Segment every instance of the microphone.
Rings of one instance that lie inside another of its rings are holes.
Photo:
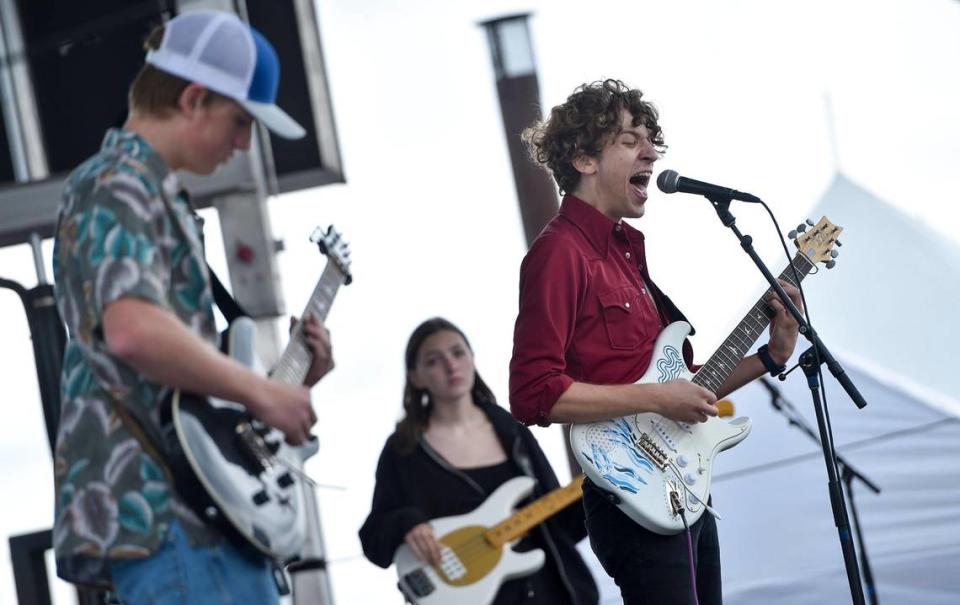
[[[680,176],[675,170],[665,170],[658,175],[657,184],[659,189],[663,192],[669,194],[677,192],[695,194],[710,197],[716,197],[753,203],[761,203],[760,199],[750,194],[708,183]]]

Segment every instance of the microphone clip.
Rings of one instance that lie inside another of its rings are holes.
[[[736,219],[729,210],[730,204],[732,200],[729,196],[717,195],[713,194],[705,196],[714,207],[723,225],[729,228],[735,223]]]
[[[777,378],[781,381],[785,381],[788,374],[789,374],[801,366],[801,363],[798,363],[789,368],[777,375]]]

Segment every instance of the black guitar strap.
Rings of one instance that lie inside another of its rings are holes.
[[[244,316],[251,317],[229,292],[218,277],[211,267],[207,263],[207,267],[210,278],[215,303],[229,324],[239,317]]]

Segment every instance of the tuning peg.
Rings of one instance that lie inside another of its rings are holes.
[[[837,247],[842,247],[843,244],[842,243],[838,238],[836,241],[835,239],[835,243]]]
[[[825,265],[827,269],[831,269],[836,265],[836,261],[834,260],[830,260],[825,263]]]
[[[797,226],[796,230],[801,233],[805,232],[807,227],[807,225],[802,223],[801,224]]]
[[[837,250],[831,250],[830,256],[835,259],[836,258],[839,256],[839,251]]]
[[[788,238],[792,240],[796,240],[798,236],[798,232],[795,230],[793,230],[788,233]]]
[[[806,224],[810,226],[814,226],[816,224],[809,218],[805,220]]]

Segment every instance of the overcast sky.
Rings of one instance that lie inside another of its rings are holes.
[[[398,415],[403,381],[402,352],[410,331],[424,318],[442,314],[461,326],[473,343],[478,368],[504,404],[517,292],[517,273],[524,247],[486,40],[478,20],[532,10],[531,26],[544,106],[558,104],[581,82],[614,76],[644,90],[660,109],[669,151],[658,167],[756,194],[768,202],[786,231],[805,218],[838,171],[957,244],[960,80],[960,3],[953,0],[907,0],[782,3],[758,0],[722,1],[462,2],[340,0],[317,3],[347,183],[286,195],[270,202],[274,232],[288,244],[279,259],[288,308],[300,310],[324,264],[307,239],[313,225],[334,223],[353,244],[355,283],[342,291],[329,316],[338,368],[314,390],[322,452],[307,467],[319,481],[347,488],[319,492],[337,603],[397,603],[394,575],[363,560],[355,533],[368,511],[377,456]],[[653,193],[638,227],[647,234],[652,275],[696,323],[698,357],[704,360],[756,297],[761,279],[706,202],[696,197]],[[3,499],[0,534],[9,535],[49,527],[52,516],[52,480],[26,323],[17,298],[3,291],[0,295],[1,364],[7,422],[0,423],[0,466],[20,497]],[[757,207],[735,207],[740,227],[755,237],[758,248],[776,271],[786,264],[769,222]],[[0,275],[31,286],[36,282],[29,250],[22,246],[0,250]],[[536,430],[562,479],[567,479],[558,429]],[[7,549],[0,549],[0,602],[12,602],[14,593]],[[208,239],[213,267],[224,267],[217,222],[209,212]]]

